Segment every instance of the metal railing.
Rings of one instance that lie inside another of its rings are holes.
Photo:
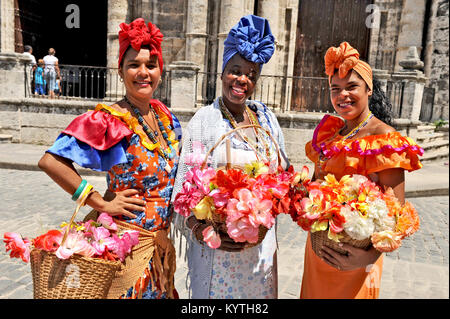
[[[125,88],[120,79],[117,68],[100,67],[94,66],[70,65],[59,65],[60,75],[60,90],[56,94],[58,98],[67,99],[86,99],[108,101],[115,101],[121,99],[125,92]],[[164,103],[168,102],[170,82],[169,78],[162,73],[162,82],[158,87],[154,95],[155,98],[159,99]],[[27,91],[29,95],[31,91],[31,96],[36,96],[34,90]],[[47,84],[45,95],[49,96],[49,89]]]
[[[250,98],[262,102],[274,110],[281,112],[320,112],[335,113],[330,101],[328,79],[320,77],[309,77],[261,75]],[[74,99],[112,101],[120,100],[125,93],[125,87],[119,79],[118,69],[105,67],[72,65],[59,65],[60,73],[60,90],[56,97],[63,99]],[[221,74],[214,72],[197,72],[195,77],[196,85],[196,100],[198,104],[206,105],[212,103],[221,93]],[[393,106],[393,117],[401,118],[405,83],[401,81],[388,80],[386,84],[386,94]],[[162,81],[153,96],[170,107],[171,71],[164,71],[161,76]],[[423,95],[420,121],[430,121],[433,117],[433,106],[435,89],[426,87]],[[37,96],[30,91],[26,90],[26,96]],[[25,83],[28,88],[29,83]]]
[[[328,82],[327,78],[311,77],[285,76],[265,75],[261,75],[258,80],[253,93],[250,99],[261,101],[266,105],[275,110],[282,112],[292,111],[315,112],[335,112],[330,103],[329,94]],[[207,105],[213,102],[215,98],[221,94],[221,84],[220,73],[208,72],[197,72],[196,77],[196,100],[201,104]]]

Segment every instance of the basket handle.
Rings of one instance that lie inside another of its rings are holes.
[[[276,151],[277,151],[278,165],[281,165],[281,156],[278,144],[273,137],[269,130],[268,130],[264,128],[259,125],[251,124],[247,124],[249,125],[245,125],[237,127],[227,132],[221,136],[221,137],[211,149],[206,153],[205,158],[201,166],[202,171],[205,167],[208,157],[219,144],[229,135],[233,133],[238,130],[251,127],[261,129],[267,133],[267,134],[275,145]]]
[[[77,214],[82,206],[84,206],[86,200],[93,191],[92,188],[77,205],[75,209],[74,213],[73,213],[68,225],[67,226],[60,245],[62,247],[66,240],[71,226]]]

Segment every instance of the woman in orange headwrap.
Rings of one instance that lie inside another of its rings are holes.
[[[366,176],[384,189],[391,187],[399,200],[404,204],[404,170],[413,171],[422,167],[417,155],[423,155],[423,150],[409,138],[403,136],[390,125],[389,105],[384,94],[380,89],[377,80],[373,81],[371,66],[358,58],[360,54],[345,41],[338,46],[329,48],[325,56],[325,69],[329,79],[331,103],[340,117],[325,115],[314,131],[313,138],[305,147],[306,154],[315,164],[314,179],[321,179],[330,172],[338,178],[348,174],[358,174]],[[342,254],[324,245],[316,254],[312,249],[310,233],[308,235],[305,252],[304,271],[300,298],[353,299],[367,299],[378,298],[383,261],[383,255],[372,246],[366,250],[354,247],[343,242],[339,245],[348,253]]]
[[[139,231],[139,243],[133,249],[132,254],[127,256],[121,270],[116,275],[107,298],[136,298],[157,299],[178,297],[174,288],[175,256],[174,246],[168,236],[171,219],[171,211],[169,205],[178,163],[178,145],[181,138],[181,126],[177,119],[163,103],[152,97],[160,82],[163,65],[161,46],[163,36],[159,29],[150,22],[146,24],[141,17],[128,24],[124,23],[120,24],[119,39],[119,74],[126,91],[124,98],[109,106],[102,103],[98,104],[94,111],[89,111],[76,117],[60,135],[51,148],[47,150],[38,165],[77,202],[82,194],[86,194],[86,203],[97,211],[109,213],[120,227]],[[73,162],[85,168],[107,172],[107,194],[103,197],[95,191],[89,193],[84,190],[92,188],[87,181],[82,179],[74,167]],[[88,214],[94,218],[96,214]]]

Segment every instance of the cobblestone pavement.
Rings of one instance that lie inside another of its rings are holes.
[[[386,255],[384,263],[380,297],[388,299],[395,298],[415,298],[434,299],[449,298],[449,200],[447,195],[409,199],[417,209],[421,217],[421,228],[416,234],[404,241],[402,246],[398,251]],[[27,237],[34,237],[70,218],[74,208],[70,196],[61,189],[44,173],[37,171],[26,171],[6,169],[0,169],[0,179],[2,183],[2,191],[0,195],[0,235],[8,231],[18,232]],[[278,237],[279,241],[278,266],[279,298],[299,298],[306,233],[292,223],[289,216],[280,216],[278,221]],[[17,259],[11,259],[6,255],[3,242],[0,246],[0,299],[20,299],[33,298],[30,266]],[[179,257],[177,261],[176,286],[181,298],[188,298],[185,283],[187,268],[183,258]],[[96,176],[89,176],[85,178],[101,193],[105,190],[105,178]],[[89,207],[83,207],[79,213],[80,218],[89,212]],[[176,237],[175,248],[179,250],[179,241]]]

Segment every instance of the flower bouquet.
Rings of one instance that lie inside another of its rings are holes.
[[[34,291],[34,298],[40,299],[55,298],[106,298],[115,274],[120,268],[122,263],[133,247],[138,244],[138,231],[119,229],[109,214],[104,213],[100,214],[96,221],[90,220],[83,222],[72,222],[80,206],[78,206],[70,222],[61,224],[61,229],[53,229],[33,239],[24,238],[19,234],[10,232],[4,233],[4,241],[6,245],[6,251],[10,253],[10,257],[20,258],[25,262],[31,262]]]
[[[418,228],[420,223],[417,212],[408,201],[402,206],[390,188],[385,193],[374,183],[363,175],[344,176],[338,181],[332,174],[328,174],[322,182],[312,182],[307,185],[307,195],[300,202],[301,209],[295,214],[290,214],[294,221],[306,231],[311,231],[311,241],[313,250],[317,253],[321,245],[326,241],[327,245],[340,252],[345,253],[336,243],[345,242],[360,248],[368,248],[371,244],[378,250],[382,252],[390,252],[400,247],[402,239],[413,234]]]
[[[205,166],[209,154],[226,136],[225,134],[206,155],[200,166],[199,160],[195,163],[191,163],[193,167],[186,173],[182,189],[176,196],[174,202],[174,211],[185,217],[193,213],[197,219],[206,221],[208,227],[204,229],[203,234],[204,240],[210,248],[216,249],[221,246],[220,232],[225,233],[236,242],[246,242],[248,247],[254,246],[262,242],[268,230],[274,225],[276,216],[280,213],[286,211],[284,208],[290,205],[286,203],[290,189],[290,184],[294,174],[292,168],[290,174],[283,174],[283,170],[279,167],[280,161],[278,145],[273,141],[277,149],[278,157],[278,169],[271,172],[269,164],[258,160],[245,164],[243,168],[229,165],[216,169]],[[194,157],[201,153],[201,146],[193,145],[194,151],[189,157]],[[253,127],[256,125],[245,125],[237,128]],[[229,153],[229,144],[227,144],[227,156]],[[270,133],[266,132],[270,137]]]

